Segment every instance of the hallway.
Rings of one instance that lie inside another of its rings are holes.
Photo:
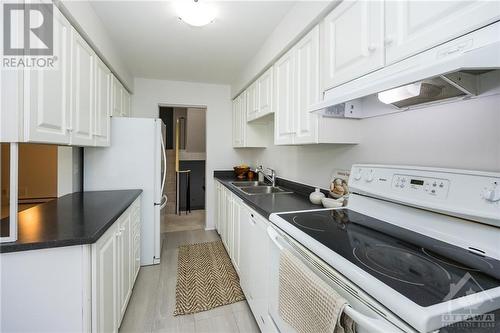
[[[260,332],[248,305],[245,301],[219,307],[208,311],[193,314],[174,317],[176,280],[178,249],[180,245],[214,241],[220,239],[215,231],[195,230],[190,231],[162,233],[162,242],[161,265],[141,267],[127,310],[120,328],[120,332],[184,332],[188,333],[211,332],[215,333],[230,332]]]

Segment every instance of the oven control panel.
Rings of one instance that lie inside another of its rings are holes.
[[[500,173],[450,169],[403,166],[356,164],[352,166],[349,182],[349,191],[352,193],[434,211],[471,220],[494,225],[500,228]]]
[[[400,192],[405,192],[411,195],[416,195],[418,196],[423,195],[430,196],[443,199],[447,198],[449,186],[449,179],[436,178],[422,177],[405,174],[396,174],[393,176],[392,185],[393,189]]]

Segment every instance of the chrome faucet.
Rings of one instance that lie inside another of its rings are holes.
[[[272,186],[275,187],[276,183],[276,173],[274,169],[268,168],[264,169],[267,171],[267,170],[270,171],[270,175],[266,174],[261,164],[259,167],[257,167],[255,171],[258,173],[262,173],[265,178],[272,183]]]

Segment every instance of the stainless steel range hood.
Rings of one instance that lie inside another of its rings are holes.
[[[333,88],[325,92],[323,101],[309,108],[309,112],[318,112],[326,116],[337,116],[355,118],[362,118],[371,116],[359,108],[363,105],[359,101],[365,97],[376,95],[381,103],[392,105],[394,110],[403,110],[451,100],[470,98],[483,94],[493,93],[500,93],[500,21],[493,24],[414,56]]]

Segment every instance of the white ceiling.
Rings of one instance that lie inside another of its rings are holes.
[[[190,27],[176,17],[172,2],[166,1],[93,1],[92,5],[108,31],[129,70],[136,77],[229,84],[257,52],[268,36],[295,3],[291,1],[214,1],[218,14],[215,22],[201,28]]]

